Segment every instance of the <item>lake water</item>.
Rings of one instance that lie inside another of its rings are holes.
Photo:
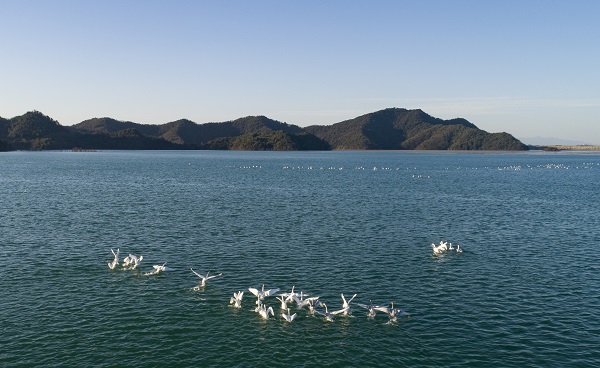
[[[297,152],[109,151],[101,152],[16,152],[0,154],[0,367],[224,366],[377,367],[559,367],[600,366],[600,271],[597,248],[600,243],[600,153]],[[292,324],[281,319],[278,300],[266,298],[277,316],[266,321],[253,312],[255,299],[247,288],[262,286],[318,295],[332,310],[341,308],[341,293],[355,296],[350,317],[338,315],[331,323],[300,310]],[[139,271],[108,270],[112,248],[144,257]],[[383,313],[370,320],[356,302],[400,307],[411,315],[391,324]],[[434,256],[430,244],[444,240],[465,250]],[[200,281],[190,270],[223,274],[199,290],[191,290]],[[229,298],[238,290],[246,290],[241,310],[229,307]],[[164,261],[174,270],[151,276],[142,275]]]

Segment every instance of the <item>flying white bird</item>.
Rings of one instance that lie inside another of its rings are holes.
[[[316,305],[320,303],[318,300],[319,297],[312,297],[308,299],[307,300],[308,304],[308,308],[309,314],[314,315]]]
[[[200,283],[197,287],[203,287],[206,285],[206,281],[213,278],[220,276],[222,276],[222,273],[217,274],[210,276],[209,277],[210,272],[207,272],[206,276],[204,276],[198,273],[191,268],[190,269],[194,274],[200,278],[201,278],[201,282]]]
[[[241,303],[243,296],[244,292],[242,291],[240,291],[236,293],[234,292],[233,296],[230,300],[230,304],[231,304],[236,308],[241,308]]]
[[[440,241],[440,243],[439,248],[443,250],[444,251],[446,251],[448,249],[447,244],[447,242]]]
[[[293,285],[291,292],[287,293],[282,293],[279,295],[285,297],[287,302],[291,301],[296,296],[300,294],[294,292],[295,285],[294,287]]]
[[[326,304],[321,302],[319,306],[323,306],[325,308],[325,312],[320,312],[322,311],[315,310],[315,313],[320,315],[324,316],[324,320],[328,322],[333,322],[334,314],[329,312]]]
[[[433,254],[435,255],[440,254],[444,252],[444,249],[441,248],[441,246],[436,246],[433,242],[431,245],[433,250]]]
[[[284,310],[289,309],[287,306],[288,298],[287,298],[282,294],[281,296],[277,296],[276,299],[278,299],[281,303],[281,307],[282,311],[286,311]]]
[[[153,265],[154,270],[143,274],[146,276],[158,274],[162,272],[168,271],[172,271],[174,269],[165,266],[167,262],[163,263],[163,265]]]
[[[361,307],[367,310],[368,312],[367,316],[370,318],[374,318],[376,314],[377,308],[382,308],[380,307],[375,305],[374,306],[370,300],[370,304],[368,305],[357,303],[356,304]]]
[[[116,254],[112,248],[111,247],[111,251],[114,256],[114,260],[111,262],[107,263],[109,268],[109,269],[113,270],[117,266],[119,262],[118,258],[120,251],[118,247]]]
[[[249,288],[247,289],[259,299],[257,300],[262,300],[266,297],[273,295],[279,291],[279,289],[272,289],[266,290],[264,289],[264,285],[263,283],[261,291],[255,288]]]
[[[270,313],[273,317],[274,315],[274,313],[272,307],[265,308],[267,307],[263,304],[260,304],[256,309],[258,314],[264,319],[267,320],[269,319],[269,315]]]
[[[356,294],[355,294],[348,300],[347,301],[343,294],[342,292],[341,296],[343,303],[342,309],[332,313],[337,314],[341,313],[346,316],[347,315],[350,313],[350,302],[358,295]]]
[[[297,314],[295,313],[291,315],[290,316],[289,308],[287,308],[287,315],[286,313],[282,313],[283,318],[288,322],[291,322],[296,318]]]
[[[133,266],[130,268],[133,270],[137,269],[138,266],[141,261],[143,260],[143,256],[137,257],[133,255],[132,254],[133,260]]]
[[[302,291],[300,294],[295,294],[297,295],[293,296],[293,300],[297,303],[297,309],[299,310],[308,305],[309,305],[309,300],[313,299],[315,300],[319,298],[320,297],[313,297],[304,299],[304,296],[308,296],[308,294],[304,294]]]
[[[394,305],[392,301],[391,305],[391,309],[390,307],[376,307],[375,310],[383,312],[389,315],[390,322],[394,322],[397,320],[397,316],[404,316],[409,315],[409,314],[402,310],[397,308],[394,308]]]

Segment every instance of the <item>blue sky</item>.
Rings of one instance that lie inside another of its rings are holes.
[[[36,109],[69,126],[89,118],[103,116],[149,124],[160,124],[184,118],[200,123],[226,121],[249,115],[263,115],[295,125],[327,125],[389,107],[419,108],[438,118],[463,117],[488,132],[509,132],[518,138],[553,137],[600,145],[600,1],[479,1],[425,0],[403,1],[284,1],[172,1],[0,0],[0,116],[8,118]]]

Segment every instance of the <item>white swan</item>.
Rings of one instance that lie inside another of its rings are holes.
[[[384,312],[385,313],[389,315],[390,322],[394,322],[397,320],[397,316],[404,316],[409,315],[409,314],[402,310],[397,308],[394,308],[394,304],[392,301],[391,305],[391,309],[390,307],[380,307],[374,308],[378,311]]]
[[[357,303],[356,304],[361,307],[367,310],[368,312],[367,316],[370,318],[374,318],[376,314],[377,308],[382,308],[379,306],[373,305],[371,301],[370,300],[370,304],[368,305]]]
[[[273,295],[279,291],[279,288],[266,290],[264,288],[264,284],[262,284],[262,288],[263,289],[259,290],[255,288],[249,288],[247,289],[259,299],[257,300],[262,300],[266,297]]]
[[[318,303],[325,308],[325,312],[320,312],[322,311],[315,310],[315,313],[320,315],[324,316],[324,320],[328,322],[333,322],[334,320],[334,315],[328,311],[328,308],[326,304],[321,302],[322,303]]]
[[[274,313],[272,307],[270,307],[266,308],[264,304],[260,304],[258,308],[257,306],[257,312],[263,319],[267,320],[269,319],[269,315],[270,313],[273,317],[274,315]]]
[[[291,292],[289,293],[283,293],[279,295],[285,297],[287,302],[292,301],[294,297],[298,295],[298,293],[295,293],[294,290],[295,286],[293,286]]]
[[[319,298],[320,297],[312,297],[304,299],[304,295],[305,296],[309,295],[302,292],[299,294],[295,294],[297,295],[293,297],[293,299],[297,304],[297,309],[299,310],[304,308],[304,307],[309,305],[310,301],[311,300],[315,300]]]
[[[132,260],[131,256],[133,255],[129,254],[128,256],[123,259],[123,264],[122,262],[121,267],[126,268],[127,268],[132,264]]]
[[[449,250],[451,251],[456,249],[452,246],[452,243],[449,243],[450,245],[448,249]]]
[[[289,308],[287,308],[287,315],[286,313],[282,313],[282,317],[288,322],[291,322],[296,318],[297,314],[297,313],[290,315]]]
[[[307,299],[308,307],[309,314],[314,315],[315,311],[315,306],[319,303],[321,303],[318,300],[319,297],[312,297]]]
[[[433,242],[431,245],[433,250],[433,254],[436,255],[443,253],[443,249],[442,249],[438,246],[437,248],[436,246]]]
[[[233,296],[230,300],[230,304],[231,304],[236,308],[241,308],[241,303],[243,296],[244,292],[242,291],[240,291],[236,293],[234,292]]]
[[[144,273],[144,276],[155,275],[165,271],[171,271],[172,269],[168,267],[165,266],[167,262],[166,262],[162,264],[164,265],[153,265],[154,270],[150,271],[151,272]]]
[[[342,292],[341,297],[343,302],[342,309],[332,312],[332,313],[336,315],[338,314],[342,314],[345,316],[349,315],[350,313],[350,302],[358,295],[356,294],[355,294],[348,300],[347,301],[343,294]]]
[[[276,297],[281,303],[281,308],[284,312],[286,309],[290,309],[287,306],[288,298],[286,298],[283,294],[281,295]]]
[[[448,250],[447,249],[447,242],[440,241],[440,243],[439,248],[444,251]]]
[[[120,251],[118,247],[116,254],[112,248],[111,247],[111,251],[114,256],[114,260],[111,262],[107,263],[109,269],[113,270],[117,266],[119,262],[118,258]]]
[[[460,249],[460,245],[457,245],[456,252],[458,253],[462,253],[463,251],[464,250]]]
[[[137,268],[139,264],[143,259],[143,255],[140,255],[140,257],[137,257],[132,255],[133,257],[133,266],[130,268],[133,270],[137,269]]]
[[[210,272],[207,272],[206,276],[201,275],[195,271],[191,268],[190,269],[194,274],[200,278],[201,278],[201,282],[200,283],[197,287],[202,287],[206,286],[206,281],[213,278],[220,276],[222,276],[222,273],[217,274],[210,276],[209,277]]]

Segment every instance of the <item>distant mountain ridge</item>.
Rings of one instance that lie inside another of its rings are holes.
[[[270,119],[264,116],[249,116],[226,122],[198,124],[187,119],[183,119],[159,125],[153,125],[117,120],[107,117],[89,119],[70,127],[61,126],[58,122],[38,111],[34,111],[9,119],[0,118],[0,148],[25,150],[78,149],[216,149],[255,150],[494,150],[526,150],[527,146],[508,133],[489,133],[479,129],[473,124],[462,118],[445,120],[433,117],[420,110],[389,108],[327,126],[314,125],[304,128]]]

